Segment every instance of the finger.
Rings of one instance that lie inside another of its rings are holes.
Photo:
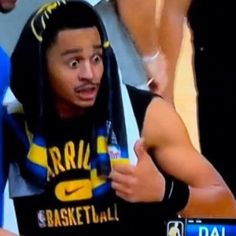
[[[126,195],[129,194],[129,188],[126,186],[125,186],[122,184],[112,181],[111,186],[114,190],[122,193]]]
[[[130,202],[134,201],[135,197],[135,195],[132,191],[132,189],[125,186],[121,184],[112,182],[112,188],[114,189],[117,196],[127,201],[131,201]]]
[[[147,152],[145,147],[144,140],[143,138],[139,138],[141,139],[137,140],[136,144],[135,142],[134,150],[136,154],[138,162],[142,161],[144,159],[149,158],[149,156]]]
[[[122,184],[126,184],[127,183],[128,175],[124,174],[114,170],[113,169],[110,175],[111,180],[114,182]]]
[[[123,164],[119,163],[114,163],[113,167],[112,167],[114,171],[118,172],[122,174],[129,175],[127,174],[132,174],[133,172],[134,166],[127,163],[126,164],[122,163]]]
[[[122,199],[129,202],[134,203],[138,201],[134,198],[136,197],[131,196],[119,191],[115,191],[116,195]]]

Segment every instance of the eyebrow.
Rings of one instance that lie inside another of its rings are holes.
[[[61,53],[62,56],[65,56],[71,54],[79,53],[83,51],[83,49],[77,48],[71,48],[73,49],[68,49]],[[99,45],[95,45],[94,44],[93,49],[102,49],[102,45],[100,44]]]

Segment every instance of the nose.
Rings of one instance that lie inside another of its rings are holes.
[[[93,69],[91,64],[89,60],[85,60],[87,61],[83,61],[82,65],[80,67],[80,77],[83,78],[92,79],[93,77]]]

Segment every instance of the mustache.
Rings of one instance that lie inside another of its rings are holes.
[[[75,92],[79,92],[85,89],[91,89],[99,87],[100,83],[96,83],[91,81],[87,81],[82,84],[75,87],[74,90]]]

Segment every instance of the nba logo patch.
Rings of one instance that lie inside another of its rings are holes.
[[[177,221],[169,221],[167,225],[167,232],[166,236],[184,236],[184,225],[182,221],[175,220]]]
[[[121,154],[120,149],[118,145],[108,145],[108,151],[111,161],[112,159],[116,159],[120,158]]]
[[[46,221],[45,211],[43,210],[39,210],[37,213],[38,222],[38,226],[41,228],[45,228],[47,226]]]

